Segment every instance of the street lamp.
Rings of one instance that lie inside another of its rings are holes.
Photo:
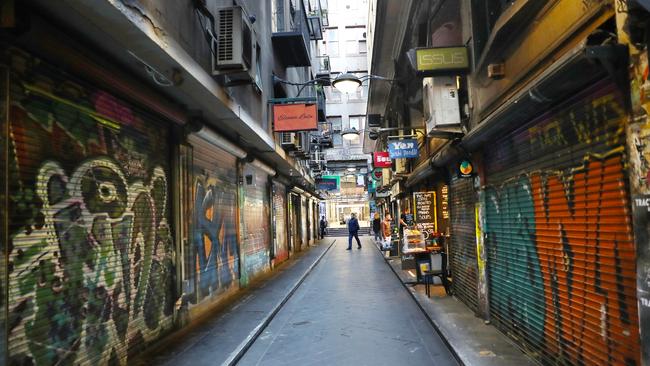
[[[360,133],[356,128],[352,127],[353,128],[348,128],[342,131],[341,136],[344,139],[349,141],[353,141],[357,139],[359,137],[359,133]]]
[[[372,79],[382,80],[389,81],[394,81],[394,79],[391,79],[380,76],[372,75],[366,75],[359,77],[351,73],[346,72],[338,75],[332,82],[332,86],[338,90],[343,93],[354,93],[358,87],[360,87],[364,81]]]
[[[354,93],[359,86],[361,86],[362,82],[360,78],[353,74],[345,72],[341,74],[336,77],[332,83],[332,86],[338,90],[343,93]]]

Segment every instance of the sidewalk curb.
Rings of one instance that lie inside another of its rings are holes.
[[[457,352],[456,350],[448,340],[444,333],[439,327],[437,323],[432,319],[415,295],[407,286],[402,280],[399,275],[388,261],[387,258],[382,255],[382,251],[375,245],[373,245],[378,251],[384,260],[385,263],[395,275],[402,286],[414,301],[420,310],[438,334],[444,343],[450,351],[458,363],[463,366],[466,366],[466,364]]]
[[[298,281],[292,286],[290,291],[274,306],[272,310],[261,323],[256,326],[249,334],[235,349],[221,365],[236,365],[239,360],[240,360],[262,332],[274,318],[279,311],[292,296],[301,284],[329,251],[336,241],[335,238],[329,245],[309,267],[302,275]]]

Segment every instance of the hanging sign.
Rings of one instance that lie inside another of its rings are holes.
[[[324,176],[320,179],[316,180],[316,186],[318,190],[331,191],[338,191],[340,188],[340,176]]]
[[[413,139],[406,139],[393,141],[388,142],[389,155],[391,159],[408,158],[416,158],[419,156],[419,152],[417,140]]]
[[[371,174],[371,176],[373,179],[378,181],[382,179],[382,169],[374,169]]]
[[[392,162],[388,152],[382,151],[378,151],[380,152],[374,152],[373,155],[373,164],[375,168],[389,168],[392,166]]]
[[[458,170],[459,174],[460,177],[467,178],[472,177],[474,170],[472,163],[468,160],[461,160],[459,164]]]
[[[273,104],[273,112],[274,132],[281,132],[318,130],[317,105],[315,104]]]
[[[416,72],[433,72],[437,73],[454,72],[468,69],[469,65],[469,60],[467,48],[463,46],[458,47],[446,47],[424,48],[419,48],[415,49],[416,63]]]

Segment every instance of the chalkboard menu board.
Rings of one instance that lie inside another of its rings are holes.
[[[430,191],[428,192],[413,192],[414,199],[415,211],[415,221],[418,223],[436,223],[436,195],[435,191]]]

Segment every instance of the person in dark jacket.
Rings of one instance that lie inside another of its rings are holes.
[[[323,215],[320,221],[320,239],[323,239],[325,235],[327,226],[327,221]]]
[[[352,244],[352,238],[354,237],[356,240],[358,245],[357,248],[361,250],[361,244],[358,236],[358,232],[360,227],[358,221],[356,217],[356,214],[352,213],[351,217],[348,221],[349,240],[349,244],[346,250],[351,250]]]
[[[382,239],[381,232],[380,234],[381,226],[381,221],[380,216],[378,212],[375,212],[373,221],[372,225],[375,241],[378,242]]]

